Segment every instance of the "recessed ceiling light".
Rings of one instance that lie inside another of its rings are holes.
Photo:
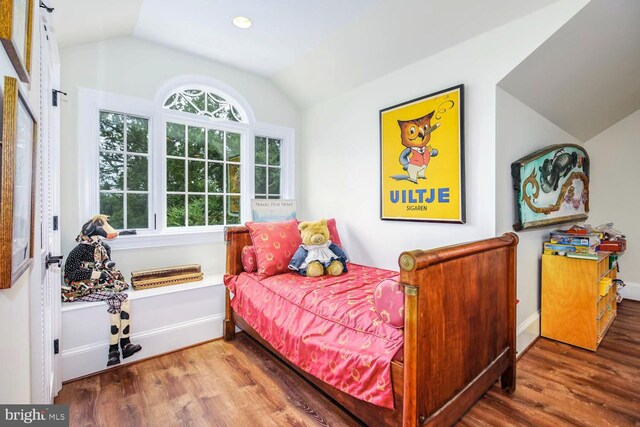
[[[237,16],[232,19],[234,25],[239,28],[244,29],[250,28],[252,25],[252,21],[248,17],[242,16]]]

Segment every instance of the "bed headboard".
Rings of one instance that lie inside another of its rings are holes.
[[[235,275],[240,274],[243,270],[241,259],[242,250],[244,246],[249,246],[252,244],[248,229],[244,226],[227,226],[224,230],[224,238],[227,246],[226,257],[226,274]]]

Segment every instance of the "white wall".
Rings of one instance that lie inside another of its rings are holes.
[[[496,90],[496,230],[498,234],[514,230],[512,226],[516,221],[515,198],[512,182],[510,167],[511,163],[537,150],[553,144],[568,143],[583,144],[578,140],[499,87]],[[535,316],[540,308],[541,260],[542,242],[548,241],[549,232],[557,227],[550,228],[530,230],[519,232],[518,261],[518,296],[517,325],[523,325],[527,320],[536,321]]]
[[[39,325],[32,324],[30,310],[31,298],[39,298],[38,290],[40,279],[40,261],[36,255],[33,267],[26,271],[10,289],[0,290],[0,402],[4,404],[13,403],[28,403],[32,402],[31,389],[31,361],[32,355],[30,342],[32,332],[31,327],[37,328]],[[31,109],[37,116],[39,112],[39,47],[39,8],[35,7],[33,24],[34,32],[32,50],[31,79],[32,83],[28,85],[20,83],[20,91],[27,96]],[[0,49],[0,91],[2,91],[4,76],[18,77],[4,49]],[[40,246],[40,236],[39,229],[40,225],[39,198],[40,188],[36,185],[35,225],[34,247],[37,253]]]
[[[589,140],[585,144],[591,159],[590,194],[590,206],[589,223],[595,226],[604,223],[613,222],[615,227],[627,235],[628,249],[620,259],[621,270],[620,277],[627,282],[640,286],[640,200],[638,196],[638,185],[640,181],[640,109]]]
[[[79,87],[153,100],[158,89],[170,79],[184,75],[201,75],[226,83],[242,95],[253,109],[257,121],[297,128],[299,116],[297,108],[267,79],[199,57],[130,37],[122,37],[64,48],[61,52],[61,68],[62,88],[70,94],[62,104],[62,139],[61,156],[63,164],[72,167],[63,167],[61,180],[62,192],[62,238],[63,252],[68,253],[75,245],[75,238],[85,218],[79,218],[79,199],[76,192],[78,168],[83,166],[83,161],[77,157],[78,144],[98,143],[84,140],[77,130],[77,95]],[[118,250],[112,256],[127,278],[131,270],[189,263],[200,263],[204,271],[224,271],[224,247],[221,240],[204,245],[189,245],[139,250]]]
[[[301,143],[298,151],[299,197],[302,216],[306,218],[336,217],[345,245],[353,261],[397,270],[397,258],[402,250],[433,247],[494,236],[496,232],[495,168],[496,164],[495,130],[496,84],[512,69],[585,4],[586,0],[574,1],[563,1],[477,37],[309,108],[303,114]],[[463,225],[383,221],[379,219],[380,205],[379,182],[380,177],[378,113],[380,109],[460,83],[465,83],[465,117],[467,224]]]

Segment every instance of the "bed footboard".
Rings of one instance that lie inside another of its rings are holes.
[[[405,288],[405,340],[403,426],[429,425],[452,425],[500,378],[502,387],[509,393],[515,391],[516,331],[516,248],[519,239],[512,232],[498,238],[426,251],[412,251],[401,254],[399,261],[401,272],[400,279]]]

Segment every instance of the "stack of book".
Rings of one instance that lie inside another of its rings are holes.
[[[546,254],[566,256],[571,258],[588,259],[598,259],[597,249],[600,244],[600,235],[593,233],[578,235],[561,231],[551,232],[550,242],[544,243],[543,253]]]
[[[146,289],[177,284],[198,281],[204,279],[200,264],[193,264],[191,265],[182,265],[178,266],[155,269],[135,271],[131,273],[131,284],[135,290]]]

